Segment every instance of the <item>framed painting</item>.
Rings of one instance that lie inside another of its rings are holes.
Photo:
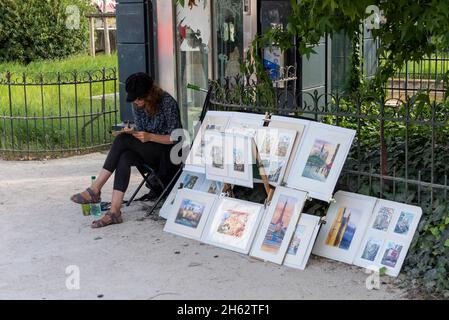
[[[216,199],[219,197],[216,195],[188,189],[180,189],[177,194],[175,200],[164,228],[164,231],[189,238],[193,239],[200,240],[209,215]]]
[[[336,202],[330,205],[326,215],[326,224],[322,224],[317,240],[313,249],[313,254],[335,260],[347,263],[352,264],[362,241],[364,235],[373,211],[376,204],[377,198],[342,191],[338,191],[335,195]]]
[[[209,180],[205,179],[204,183],[202,185],[199,189],[200,191],[212,194],[219,195],[222,193],[224,185],[224,183],[219,181]]]
[[[368,269],[385,267],[387,275],[396,277],[400,271],[422,214],[422,209],[418,207],[390,201],[378,199],[375,207],[368,224],[367,230],[357,253],[354,264]]]
[[[214,214],[209,217],[206,228],[203,234],[202,241],[206,243],[248,255],[250,249],[262,217],[264,210],[264,206],[260,204],[250,202],[226,197],[219,197],[213,210]]]
[[[253,188],[253,173],[252,169],[253,159],[252,146],[253,142],[253,138],[249,136],[236,134],[211,132],[207,132],[205,136],[206,143],[205,154],[206,179],[211,180]]]
[[[167,219],[173,204],[175,200],[176,195],[178,191],[181,187],[186,189],[199,190],[202,186],[205,180],[205,175],[200,173],[192,172],[184,170],[169,194],[166,199],[159,212],[160,217]]]
[[[294,233],[296,226],[304,205],[307,199],[307,193],[302,191],[295,190],[283,187],[277,187],[267,212],[265,215],[253,245],[250,255],[264,260],[273,262],[278,264],[282,264],[291,239]]]
[[[311,197],[317,199],[329,202],[331,198],[336,184],[353,141],[355,134],[354,130],[312,122],[309,127],[301,148],[297,153],[291,170],[287,179],[287,186],[301,190],[307,191]]]
[[[303,213],[300,218],[295,230],[286,254],[284,261],[284,265],[293,268],[304,270],[306,266],[308,261],[319,230],[319,225],[320,217]]]
[[[256,135],[256,143],[264,173],[267,177],[269,183],[275,186],[279,185],[283,178],[290,156],[294,143],[297,132],[294,130],[283,129],[267,127],[259,128]]]
[[[311,121],[290,117],[273,115],[270,120],[269,127],[273,128],[294,130],[297,132],[292,148],[291,153],[286,166],[284,174],[284,177],[288,177],[290,173],[291,167],[296,157],[297,151],[300,150],[303,141],[307,131],[308,126],[310,125]]]
[[[188,156],[186,160],[185,167],[187,170],[201,173],[205,173],[205,162],[204,158],[205,138],[205,133],[209,131],[218,132],[224,132],[232,115],[232,112],[214,111],[208,111],[197,133]]]

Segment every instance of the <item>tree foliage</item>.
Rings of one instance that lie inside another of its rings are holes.
[[[301,54],[308,56],[313,53],[313,46],[318,44],[321,37],[344,31],[352,40],[354,35],[360,32],[362,26],[368,26],[375,39],[379,40],[380,45],[377,54],[385,62],[379,68],[373,83],[376,88],[381,88],[382,84],[393,74],[394,70],[399,69],[408,61],[420,61],[424,56],[429,56],[439,50],[447,50],[449,46],[449,1],[429,0],[291,0],[292,13],[285,29],[273,29],[267,32],[259,41],[265,44],[275,44],[284,49],[291,47],[291,37],[298,37],[298,49]],[[379,12],[380,21],[373,20]]]
[[[88,31],[88,24],[84,15],[89,11],[93,9],[86,0],[0,0],[0,62],[5,61],[15,61],[24,63],[28,63],[35,60],[61,58],[83,51],[87,47]],[[67,27],[70,11],[67,10],[68,6],[75,6],[79,11],[80,22],[79,27],[71,28]]]

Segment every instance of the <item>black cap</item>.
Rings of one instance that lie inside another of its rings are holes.
[[[153,80],[148,74],[141,72],[130,75],[126,81],[125,90],[126,88],[127,95],[126,102],[132,102],[138,98],[143,98],[149,91],[153,85]]]

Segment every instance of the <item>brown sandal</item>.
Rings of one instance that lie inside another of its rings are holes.
[[[109,211],[107,211],[103,217],[101,219],[93,221],[91,227],[94,228],[99,228],[114,224],[119,224],[123,222],[123,220],[121,216],[121,213],[118,215]],[[106,216],[107,216],[111,219],[107,222],[102,219]]]
[[[101,202],[101,192],[97,194],[96,194],[90,187],[85,190],[89,195],[90,197],[90,199],[86,199],[81,193],[74,194],[71,198],[71,202],[72,201],[78,204],[86,204],[97,203]]]

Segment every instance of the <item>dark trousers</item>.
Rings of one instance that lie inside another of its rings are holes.
[[[168,145],[152,142],[143,143],[129,134],[120,134],[115,139],[104,164],[103,168],[111,172],[115,171],[114,186],[114,190],[125,192],[129,184],[131,169],[132,166],[140,166],[147,163],[155,172],[164,185],[167,185],[176,171],[177,166],[173,165],[170,159],[170,152],[173,145]]]

